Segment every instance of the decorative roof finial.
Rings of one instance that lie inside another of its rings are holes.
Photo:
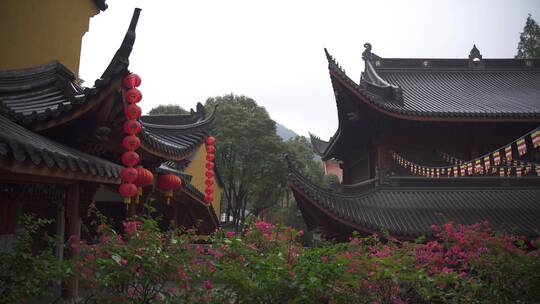
[[[469,57],[470,60],[473,60],[477,58],[481,60],[482,58],[482,56],[480,52],[476,46],[477,45],[473,44],[473,47],[470,52]]]
[[[475,69],[479,69],[484,68],[485,63],[484,62],[482,59],[482,55],[474,43],[473,47],[470,52],[469,57],[469,67]]]
[[[372,59],[372,55],[371,51],[372,49],[372,45],[369,43],[365,43],[364,45],[365,49],[363,53],[362,54],[362,59],[365,60],[370,60]]]

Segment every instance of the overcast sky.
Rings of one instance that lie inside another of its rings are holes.
[[[336,107],[323,50],[325,46],[354,80],[358,81],[363,65],[361,58],[364,42],[373,44],[373,52],[383,57],[466,58],[474,42],[485,58],[500,58],[513,57],[528,13],[540,22],[540,0],[432,1],[323,1],[275,0],[269,1],[241,0],[225,1],[107,0],[109,8],[91,19],[89,32],[84,36],[81,56],[80,75],[90,86],[105,69],[121,42],[135,7],[142,7],[134,49],[130,57],[130,70],[141,76],[143,99],[140,104],[144,113],[159,104],[176,103],[187,109],[209,97],[231,93],[242,94],[253,98],[268,111],[272,118],[302,135],[312,132],[327,140],[337,129]]]

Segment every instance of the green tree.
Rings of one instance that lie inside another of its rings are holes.
[[[523,31],[520,35],[520,40],[518,44],[518,50],[517,54],[514,58],[540,58],[540,27],[536,21],[531,17],[531,14],[529,14],[526,21]]]
[[[178,105],[174,104],[167,104],[165,105],[158,105],[158,106],[151,109],[148,113],[150,115],[175,114],[188,114],[189,112],[187,111],[182,107]]]
[[[223,96],[208,98],[205,105],[208,109],[218,105],[218,111],[211,132],[217,138],[216,147],[216,164],[219,169],[224,185],[226,221],[231,215],[234,226],[238,228],[243,226],[247,209],[256,216],[276,203],[279,192],[284,186],[286,173],[286,166],[283,156],[283,143],[276,133],[276,125],[263,107],[258,106],[254,100],[248,97],[231,94]]]

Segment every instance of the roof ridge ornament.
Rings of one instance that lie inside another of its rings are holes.
[[[485,64],[482,58],[482,56],[479,50],[476,46],[474,43],[472,48],[468,57],[469,59],[469,67],[475,69],[480,69],[485,67]]]
[[[100,79],[96,80],[95,87],[99,86],[100,81],[102,83],[108,81],[113,77],[127,69],[129,65],[129,57],[131,53],[136,37],[136,29],[140,14],[141,10],[140,8],[135,8],[133,12],[132,18],[129,27],[119,48],[115,54],[109,65],[106,69],[102,75]]]
[[[371,53],[372,46],[369,42],[364,44],[365,49],[362,55],[362,59],[364,60],[365,66],[364,72],[361,73],[360,81],[360,85],[365,87],[369,91],[375,94],[379,95],[383,97],[389,98],[393,101],[399,102],[403,102],[403,89],[396,85],[389,83],[378,74],[372,63],[373,61],[380,62],[380,57],[375,54]]]

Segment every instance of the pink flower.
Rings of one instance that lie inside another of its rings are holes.
[[[303,236],[304,234],[304,230],[299,230],[298,232],[299,236]]]
[[[328,256],[321,256],[320,258],[322,262],[326,262],[324,263],[328,262]]]
[[[442,270],[442,272],[447,273],[453,272],[452,271],[452,269],[447,267],[443,267]]]
[[[230,239],[231,238],[235,237],[235,232],[233,231],[229,231],[226,233],[226,237]]]
[[[126,266],[128,263],[128,261],[126,259],[122,258],[121,260],[120,258],[120,263],[122,266]]]
[[[124,229],[127,235],[130,236],[140,230],[141,224],[139,221],[124,221],[123,223]]]
[[[211,281],[207,280],[205,280],[204,283],[204,288],[208,290],[213,288]]]
[[[107,244],[110,242],[110,237],[108,235],[104,235],[103,237],[102,235],[101,241],[102,243]]]

